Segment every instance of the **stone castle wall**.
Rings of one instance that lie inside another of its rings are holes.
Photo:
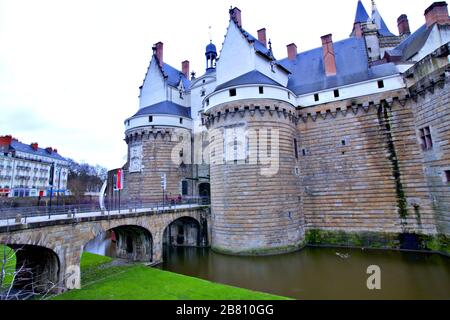
[[[433,147],[429,150],[421,150],[423,170],[426,180],[436,219],[437,233],[450,235],[450,184],[449,177],[446,176],[446,171],[450,171],[450,94],[449,90],[450,82],[448,74],[449,71],[448,66],[439,69],[423,78],[411,87],[410,91],[412,98],[408,102],[407,107],[413,111],[417,131],[428,126],[431,131]],[[435,66],[437,61],[427,61]],[[416,76],[421,74],[421,70],[416,70]],[[420,137],[418,132],[418,143],[420,143]]]
[[[294,140],[297,136],[295,109],[288,104],[269,100],[255,100],[249,101],[238,101],[231,104],[214,107],[207,117],[207,124],[210,135],[211,172],[212,228],[212,247],[218,251],[236,253],[262,253],[290,251],[299,246],[304,237],[303,223],[304,219],[299,200],[300,179],[296,174],[295,169],[297,165],[294,152]],[[242,127],[241,135],[247,133],[247,139],[243,140],[247,147],[247,155],[239,160],[224,162],[224,146],[223,135],[225,130]],[[270,155],[272,163],[264,162],[263,155]],[[279,141],[279,146],[275,146],[275,141]],[[269,152],[264,151],[266,145]],[[270,128],[270,134],[266,133]]]
[[[423,172],[420,149],[416,136],[413,111],[406,101],[406,90],[363,97],[357,100],[337,102],[299,111],[302,120],[298,123],[299,137],[299,146],[302,158],[300,172],[302,179],[300,192],[308,229],[337,230],[352,232],[384,232],[389,233],[418,232],[428,234],[435,233],[434,213]]]

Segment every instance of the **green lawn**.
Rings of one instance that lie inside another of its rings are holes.
[[[204,280],[168,272],[144,266],[139,264],[110,267],[106,265],[112,259],[101,256],[83,253],[81,264],[82,289],[69,291],[54,298],[62,300],[176,300],[180,299],[187,300],[273,300],[286,298],[215,283]]]
[[[0,278],[1,276],[1,270],[3,270],[3,265],[5,256],[4,256],[6,252],[6,263],[4,267],[5,274],[3,279],[0,279],[0,282],[2,282],[2,287],[6,287],[9,286],[12,280],[14,271],[15,271],[16,259],[14,253],[12,249],[6,246],[0,244]]]

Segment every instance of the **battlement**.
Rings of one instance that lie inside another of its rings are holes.
[[[202,115],[203,116],[203,120],[207,128],[221,120],[225,120],[229,117],[233,118],[238,117],[242,118],[249,117],[253,117],[256,115],[262,116],[276,117],[280,120],[286,120],[296,125],[299,120],[296,110],[289,104],[281,102],[275,102],[268,100],[254,100],[241,101],[231,104],[225,104],[215,107]]]

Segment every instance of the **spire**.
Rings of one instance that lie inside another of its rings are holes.
[[[369,20],[369,16],[364,6],[361,1],[362,0],[358,0],[357,8],[356,12],[355,19],[354,23],[361,23],[366,22]]]
[[[373,23],[377,26],[379,33],[383,36],[394,36],[390,31],[388,28],[376,6],[375,0],[372,0],[372,16],[371,18]]]

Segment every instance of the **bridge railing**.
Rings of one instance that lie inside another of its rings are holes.
[[[209,198],[205,197],[184,197],[180,198],[167,199],[159,201],[149,201],[149,199],[134,199],[126,201],[112,203],[105,203],[106,207],[102,210],[98,203],[63,205],[42,206],[22,207],[0,207],[0,220],[5,220],[9,223],[19,223],[19,218],[21,223],[31,222],[37,219],[41,222],[44,218],[49,219],[59,219],[75,218],[84,216],[121,214],[141,212],[149,211],[151,213],[161,213],[170,209],[185,208],[190,208],[201,205],[209,205]]]

